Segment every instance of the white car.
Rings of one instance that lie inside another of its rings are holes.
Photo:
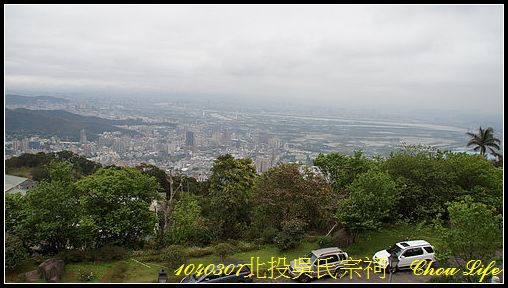
[[[434,252],[434,248],[431,244],[426,241],[422,240],[414,240],[408,241],[399,242],[395,244],[391,247],[385,250],[378,251],[373,257],[373,261],[377,263],[380,267],[385,268],[389,265],[389,258],[391,254],[397,257],[398,261],[397,265],[392,269],[396,270],[402,268],[410,268],[411,263],[416,260],[425,260],[431,262],[431,263],[435,261]]]

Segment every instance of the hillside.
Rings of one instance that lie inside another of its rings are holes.
[[[6,133],[10,135],[27,136],[39,135],[44,136],[57,136],[63,139],[67,139],[73,141],[79,141],[80,130],[85,129],[89,140],[96,140],[99,133],[118,131],[131,135],[139,134],[138,132],[114,126],[135,122],[134,120],[112,120],[91,116],[83,116],[60,110],[52,110],[6,109]]]
[[[15,95],[11,94],[7,94],[5,98],[6,105],[25,105],[38,103],[43,102],[49,104],[62,104],[67,103],[70,101],[69,100],[61,98],[50,96],[32,96],[34,97],[27,96]]]

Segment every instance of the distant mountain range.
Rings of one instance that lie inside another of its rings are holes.
[[[117,127],[114,125],[133,125],[140,124],[141,120],[137,119],[121,120],[112,120],[91,116],[84,116],[75,114],[61,110],[52,110],[6,109],[6,116],[5,121],[6,133],[10,135],[27,137],[35,135],[46,136],[57,136],[62,139],[66,139],[72,141],[79,141],[81,129],[85,129],[88,140],[95,141],[100,133],[118,131],[132,136],[140,133],[132,130]]]
[[[23,105],[34,104],[39,102],[43,102],[49,104],[64,104],[70,102],[69,100],[61,98],[50,96],[24,96],[11,94],[7,94],[5,98],[6,105]]]

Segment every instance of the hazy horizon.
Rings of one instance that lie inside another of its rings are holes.
[[[259,103],[281,105],[288,103],[297,107],[318,106],[349,109],[382,110],[388,113],[404,111],[455,111],[463,113],[501,117],[503,110],[503,33],[504,13],[502,5],[205,5],[6,5],[4,22],[5,42],[5,87],[8,92],[30,95],[65,95],[75,97],[136,97],[198,99],[207,99],[237,103]]]

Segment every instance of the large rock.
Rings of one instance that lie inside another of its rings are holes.
[[[47,282],[60,282],[65,270],[64,269],[64,261],[59,259],[48,259],[39,265],[38,268],[39,273],[42,275]]]
[[[38,282],[40,278],[40,275],[38,271],[36,270],[32,270],[34,271],[26,272],[24,275],[26,282]]]
[[[352,244],[353,244],[353,237],[343,228],[341,229],[340,229],[334,233],[333,234],[332,238],[334,242],[338,247],[343,248],[347,247]]]

